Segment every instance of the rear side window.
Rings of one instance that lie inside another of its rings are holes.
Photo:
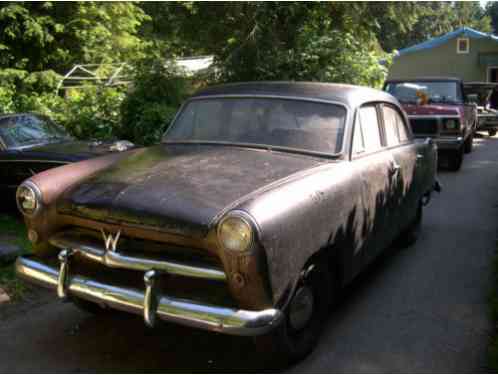
[[[408,133],[404,122],[399,112],[390,106],[384,105],[383,108],[384,125],[386,134],[386,141],[388,146],[395,146],[408,140]]]
[[[396,112],[391,108],[386,106],[382,106],[383,110],[384,126],[386,137],[387,146],[395,146],[400,143],[398,133],[396,118]]]
[[[400,140],[402,143],[408,141],[409,139],[408,131],[405,123],[401,116],[397,113],[397,119],[398,131]]]
[[[375,105],[368,105],[360,108],[359,115],[360,124],[363,141],[364,151],[368,153],[378,150],[382,147],[380,131],[378,114]]]

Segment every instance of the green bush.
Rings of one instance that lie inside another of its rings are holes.
[[[67,92],[66,97],[52,113],[54,120],[63,125],[71,134],[80,139],[91,139],[108,140],[117,138],[120,131],[121,123],[121,118],[120,107],[126,93],[124,88],[88,86],[82,89],[75,89]]]
[[[161,59],[141,62],[136,68],[133,86],[121,105],[122,124],[119,134],[121,138],[130,139],[139,144],[148,145],[159,141],[161,136],[168,127],[180,105],[188,95],[191,89],[188,80],[182,77],[177,69],[173,66],[165,66]]]
[[[190,85],[175,68],[165,66],[162,59],[155,60],[140,63],[135,69],[134,79],[130,87],[110,87],[89,85],[82,88],[69,89],[63,97],[56,93],[60,76],[51,71],[29,73],[23,70],[9,69],[0,70],[0,113],[35,112],[47,115],[63,126],[76,138],[105,140],[116,139],[127,139],[137,144],[148,145],[158,142],[182,102],[188,94]]]

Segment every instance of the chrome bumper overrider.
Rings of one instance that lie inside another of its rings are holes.
[[[241,310],[237,309],[204,304],[188,300],[175,298],[158,294],[155,288],[155,282],[158,271],[150,270],[144,273],[144,285],[145,291],[130,288],[126,288],[96,281],[81,275],[71,275],[70,266],[71,250],[63,250],[59,255],[60,264],[59,268],[43,263],[41,260],[29,257],[19,257],[16,262],[16,272],[20,277],[37,284],[57,291],[58,296],[63,299],[72,296],[94,302],[109,307],[143,316],[147,325],[154,326],[156,318],[167,321],[187,326],[234,335],[251,336],[261,335],[269,331],[279,324],[283,315],[281,311],[276,309],[269,309],[258,311]]]

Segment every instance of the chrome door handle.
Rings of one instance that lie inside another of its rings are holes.
[[[424,159],[424,155],[420,154],[417,154],[416,158],[418,162],[418,160],[420,160]]]

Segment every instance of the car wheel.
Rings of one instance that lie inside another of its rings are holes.
[[[493,129],[492,130],[488,130],[488,135],[491,136],[491,137],[496,135],[497,134],[497,130]]]
[[[467,139],[464,146],[464,152],[467,154],[471,153],[473,149],[473,144],[474,134],[471,134]]]
[[[460,149],[449,155],[449,170],[453,171],[457,171],[461,168],[463,161],[464,151],[463,153],[463,148],[460,148]]]
[[[104,308],[93,302],[88,301],[77,298],[72,298],[71,301],[77,308],[87,313],[94,315],[100,315],[109,313],[110,309],[106,308]]]
[[[423,206],[421,201],[418,206],[416,216],[414,220],[410,225],[400,236],[397,241],[397,245],[402,248],[405,248],[414,245],[417,241],[419,237],[421,231],[421,227],[423,215]]]
[[[330,310],[331,302],[332,278],[326,261],[314,264],[299,282],[290,301],[284,309],[284,318],[280,325],[268,334],[255,337],[254,341],[259,351],[269,359],[271,363],[277,366],[285,366],[300,360],[309,354],[315,347],[322,330],[324,319]]]

